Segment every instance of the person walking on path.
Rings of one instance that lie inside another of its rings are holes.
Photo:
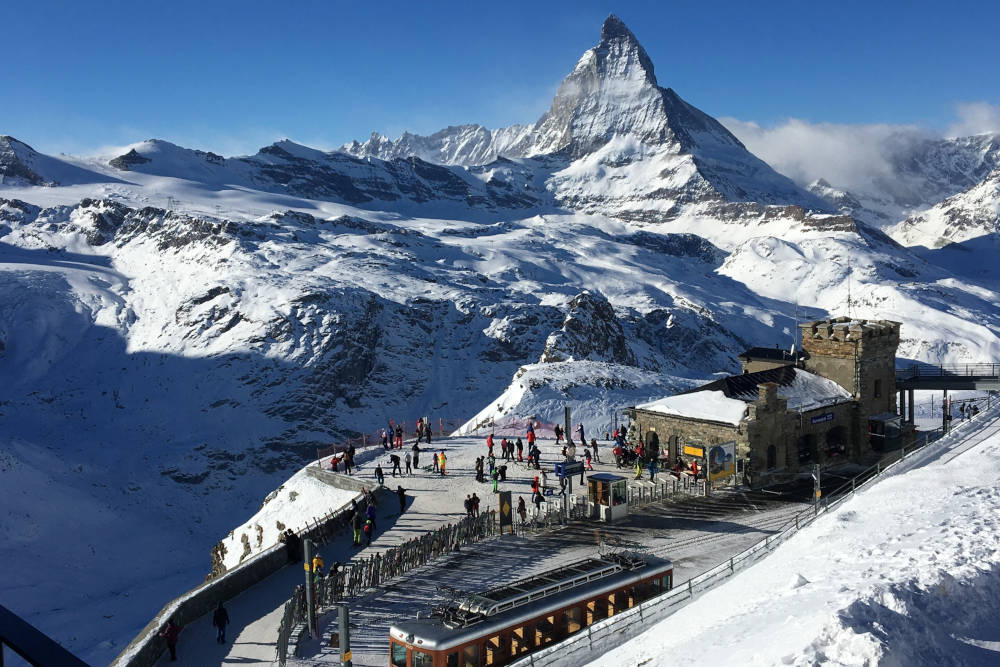
[[[540,507],[544,499],[540,493],[536,491],[533,496],[533,501],[536,507],[535,513],[536,517],[540,515]]]
[[[480,514],[479,506],[480,504],[480,499],[476,493],[473,493],[472,496],[473,510],[474,516],[478,517]]]
[[[435,473],[439,472],[440,468],[440,460],[438,454],[432,452],[431,455],[432,456],[433,472]]]
[[[220,601],[213,615],[213,626],[217,628],[217,643],[221,644],[225,644],[225,630],[230,621],[227,611],[224,606],[222,601]]]
[[[413,469],[419,469],[419,457],[420,449],[417,443],[412,446],[413,458]]]
[[[392,471],[392,476],[395,477],[397,476],[397,471],[402,477],[402,471],[400,467],[400,457],[396,454],[390,455],[390,460],[393,466]]]
[[[648,466],[650,477],[650,481],[654,483],[657,470],[657,464],[655,459],[650,459]]]
[[[398,484],[396,492],[399,501],[400,509],[400,515],[405,511],[406,498],[405,489],[400,485]]]
[[[439,461],[440,473],[443,477],[446,473],[446,466],[447,458],[443,449],[439,455]]]
[[[475,464],[476,478],[477,483],[485,483],[484,470],[484,466],[483,457],[477,457]]]
[[[581,445],[585,446],[587,441],[584,437],[584,428],[582,423],[579,423],[576,429],[576,433],[577,437],[581,444]]]
[[[405,462],[406,474],[407,476],[412,475],[411,460],[411,453],[407,452],[405,455]]]
[[[494,442],[492,433],[487,435],[486,439],[486,443],[488,450],[488,456],[492,456],[493,452]]]
[[[464,502],[464,509],[465,507],[467,517],[472,517],[472,504],[471,495],[467,495],[467,496]]]
[[[366,516],[367,520],[371,522],[374,531],[376,519],[376,510],[374,504],[368,504],[366,508]]]
[[[176,646],[181,628],[172,616],[158,635],[166,639],[170,654],[170,661],[176,661]]]
[[[381,433],[381,443],[384,450],[389,450],[389,440],[387,432],[384,428]]]
[[[586,469],[592,471],[593,471],[592,462],[592,458],[590,449],[585,448],[585,453]]]
[[[517,512],[521,519],[522,524],[526,522],[526,507],[525,502],[523,496],[519,496],[518,501]]]
[[[384,473],[382,469],[380,464],[377,464],[375,471],[375,477],[379,486],[384,485]]]
[[[403,430],[401,425],[397,425],[395,431],[395,442],[396,448],[402,448],[403,440]]]
[[[344,452],[343,458],[346,474],[351,475],[352,474],[353,458],[349,450]]]
[[[591,447],[593,451],[593,455],[594,459],[597,463],[601,463],[598,451],[598,443],[596,439],[591,439]]]
[[[561,427],[557,423],[554,427],[554,434],[556,438],[556,442],[557,444],[562,441],[563,431]]]
[[[352,521],[353,537],[353,542],[352,546],[361,546],[362,530],[364,523],[360,511],[355,511]]]

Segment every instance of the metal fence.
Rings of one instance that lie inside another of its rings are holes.
[[[380,553],[348,563],[333,576],[320,577],[317,582],[315,599],[317,607],[321,610],[347,598],[359,595],[389,579],[403,574],[457,549],[498,535],[498,522],[495,510],[488,510],[478,516],[465,518],[454,524],[446,525]],[[277,663],[285,665],[288,652],[288,646],[294,627],[305,622],[307,613],[304,588],[298,585],[284,607],[282,618],[279,624],[277,644]]]
[[[593,661],[602,653],[636,636],[689,603],[696,597],[722,583],[737,573],[748,568],[768,555],[797,532],[854,495],[855,491],[877,479],[907,457],[941,436],[939,431],[931,437],[923,438],[913,446],[902,448],[858,475],[830,494],[823,502],[796,514],[775,533],[756,543],[744,551],[656,597],[635,607],[593,625],[564,641],[531,654],[511,664],[511,667],[523,667],[538,665],[549,667],[570,667]],[[952,429],[951,433],[963,431],[986,413],[982,412],[979,416],[963,422]]]

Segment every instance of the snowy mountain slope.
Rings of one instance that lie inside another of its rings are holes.
[[[967,190],[946,199],[928,209],[910,217],[886,231],[905,245],[920,245],[935,248],[952,243],[958,243],[1000,231],[1000,165],[980,182]]]
[[[0,185],[18,185],[51,186],[108,182],[114,182],[118,180],[97,172],[82,168],[66,161],[39,153],[25,143],[6,135],[0,135]]]
[[[984,134],[952,139],[925,139],[915,140],[911,137],[890,137],[881,148],[885,161],[885,172],[873,177],[868,185],[848,191],[822,179],[811,184],[808,189],[842,213],[881,227],[902,243],[912,245],[943,236],[962,236],[962,229],[969,224],[980,226],[990,221],[988,211],[966,210],[957,222],[957,228],[945,235],[949,228],[947,217],[935,216],[933,210],[943,205],[945,201],[981,187],[987,187],[1000,163],[1000,134]]]

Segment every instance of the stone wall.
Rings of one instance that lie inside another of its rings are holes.
[[[749,447],[745,434],[736,426],[725,423],[691,419],[634,409],[632,417],[644,442],[647,431],[653,431],[657,433],[662,453],[666,452],[668,447],[671,460],[675,458],[685,444],[703,446],[736,440],[737,444],[737,457],[745,457]],[[684,457],[687,461],[692,457]]]

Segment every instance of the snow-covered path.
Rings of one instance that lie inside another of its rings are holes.
[[[676,665],[875,665],[997,665],[1000,661],[1000,547],[1000,410],[981,416],[980,428],[963,428],[894,467],[884,478],[795,535],[767,559],[705,595],[635,639],[601,657],[593,666]]]

